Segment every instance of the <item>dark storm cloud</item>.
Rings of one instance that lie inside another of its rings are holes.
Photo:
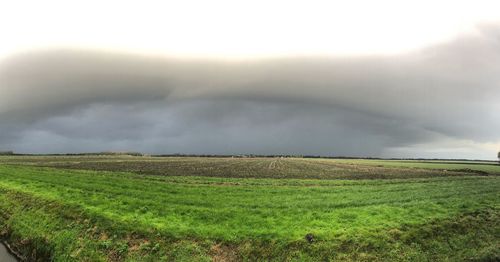
[[[245,61],[196,60],[114,54],[99,52],[62,50],[19,54],[3,61],[0,67],[0,146],[26,152],[67,152],[113,150],[133,150],[158,153],[249,153],[270,154],[277,153],[384,156],[392,148],[411,148],[416,145],[437,143],[444,140],[469,141],[476,143],[498,143],[500,124],[500,27],[490,25],[479,27],[477,34],[462,37],[451,42],[396,56],[268,59]]]

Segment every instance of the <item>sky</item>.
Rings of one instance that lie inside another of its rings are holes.
[[[500,145],[500,1],[171,1],[0,1],[0,150],[12,150],[23,153],[66,153],[112,151],[137,151],[156,154],[182,153],[189,154],[289,154],[343,156],[495,159]]]

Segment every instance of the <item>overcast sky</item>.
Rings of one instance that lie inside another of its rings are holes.
[[[500,142],[500,4],[490,1],[162,1],[155,2],[98,1],[0,1],[0,150],[13,150],[25,153],[49,153],[107,151],[138,151],[152,153],[239,154],[299,154],[389,157],[421,157],[495,159]]]

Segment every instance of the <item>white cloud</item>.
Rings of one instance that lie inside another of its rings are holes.
[[[498,18],[499,1],[487,0],[461,1],[448,0],[434,1],[371,0],[339,1],[309,1],[262,0],[254,1],[222,0],[206,1],[202,0],[156,1],[101,1],[97,0],[75,1],[58,0],[38,1],[0,1],[0,57],[22,50],[52,47],[97,48],[134,52],[162,53],[171,56],[199,57],[204,56],[228,58],[299,55],[323,55],[390,54],[399,53],[450,39],[463,32],[474,33],[474,24]]]

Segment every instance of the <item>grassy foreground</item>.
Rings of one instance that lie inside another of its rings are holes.
[[[250,260],[307,261],[330,260],[399,261],[474,260],[493,261],[500,259],[500,185],[499,168],[493,165],[449,163],[421,163],[360,160],[248,159],[158,159],[70,158],[41,159],[35,158],[2,158],[0,166],[0,234],[30,260],[81,261],[229,261]],[[152,165],[154,173],[137,171],[132,166],[147,166],[148,162],[160,162],[165,170],[177,170],[162,173],[157,163]],[[182,170],[189,170],[189,162],[197,172],[213,169],[208,176],[192,174],[181,176]],[[237,170],[247,170],[249,175],[237,176]],[[383,169],[388,170],[386,175],[379,173]],[[223,170],[218,176],[213,170]],[[304,174],[310,168],[312,175]]]

